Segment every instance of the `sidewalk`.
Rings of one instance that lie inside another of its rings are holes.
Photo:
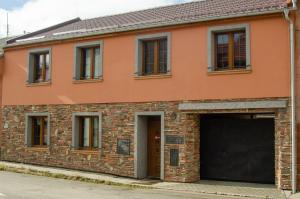
[[[190,192],[202,194],[209,194],[222,195],[235,196],[238,198],[253,198],[284,199],[286,198],[282,192],[271,185],[267,185],[244,183],[223,182],[211,181],[203,181],[196,183],[176,183],[164,182],[153,180],[138,180],[129,178],[113,176],[113,175],[102,174],[70,170],[57,168],[37,166],[17,163],[13,163],[0,161],[0,170],[4,170],[35,175],[47,176],[51,177],[74,180],[97,183],[112,185],[125,186],[136,188],[156,189],[160,189],[184,192]],[[293,199],[299,198],[294,196]]]

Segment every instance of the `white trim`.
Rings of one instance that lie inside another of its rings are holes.
[[[16,42],[18,43],[19,42],[23,42],[35,40],[42,39],[46,37],[44,36],[35,36],[37,37],[32,37],[24,39],[17,39]]]

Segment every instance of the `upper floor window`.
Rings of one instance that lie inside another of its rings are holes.
[[[242,69],[250,69],[250,46],[249,25],[239,25],[237,26],[233,26],[217,27],[209,29],[209,38],[208,45],[209,49],[208,53],[209,71],[237,70]]]
[[[34,77],[34,81],[35,83],[42,82],[46,82],[50,80],[50,61],[49,52],[44,52],[46,53],[38,53],[33,55],[34,57]]]
[[[80,79],[96,79],[100,78],[99,70],[100,66],[100,47],[92,47],[88,48],[81,48],[81,62],[80,75]]]
[[[167,56],[168,51],[167,46],[167,38],[162,38],[164,39],[160,39],[148,41],[143,41],[142,43],[143,47],[142,68],[142,75],[150,75],[154,74],[154,75],[167,73],[167,61],[168,63]]]
[[[170,73],[170,33],[161,33],[163,34],[158,34],[141,36],[137,37],[137,44],[136,49],[137,47],[136,58],[136,74],[140,76],[155,75],[162,75]]]
[[[215,64],[217,70],[236,69],[241,69],[246,68],[246,36],[245,31],[234,31],[236,32],[231,32],[219,33],[215,34],[216,63]]]
[[[28,83],[39,83],[50,82],[51,76],[51,50],[49,49],[36,49],[38,50],[33,50],[29,52],[29,56],[28,73]]]
[[[50,115],[47,113],[29,113],[27,114],[26,115],[26,119],[25,140],[25,144],[29,147],[42,147],[49,146],[50,144]]]
[[[91,43],[87,43],[76,45],[75,50],[75,66],[74,79],[77,80],[97,80],[102,78],[102,60],[103,42],[93,42]]]

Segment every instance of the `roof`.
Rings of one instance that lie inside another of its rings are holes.
[[[8,41],[9,46],[22,45],[30,43],[35,43],[47,41],[59,40],[96,35],[118,32],[166,26],[182,24],[221,19],[245,16],[251,16],[255,15],[279,12],[288,7],[288,0],[204,0],[202,1],[195,1],[188,3],[179,4],[131,12],[115,15],[101,17],[83,20],[78,19],[73,21],[72,20],[61,24]]]
[[[7,41],[12,39],[16,37],[3,37],[5,38],[0,38],[0,58],[4,53],[3,49],[7,42]]]

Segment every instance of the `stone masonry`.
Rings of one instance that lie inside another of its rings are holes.
[[[164,164],[165,166],[165,181],[186,182],[195,182],[202,178],[199,171],[200,167],[199,138],[200,140],[200,120],[201,114],[216,113],[260,113],[264,112],[275,113],[275,141],[276,183],[279,188],[286,189],[290,188],[291,176],[290,162],[291,148],[290,123],[289,108],[279,109],[261,109],[253,110],[249,109],[209,111],[198,111],[182,112],[177,109],[180,102],[150,102],[148,103],[130,103],[108,104],[56,105],[22,106],[3,106],[2,117],[3,119],[1,137],[1,159],[7,161],[18,162],[41,165],[58,167],[113,174],[120,176],[134,177],[134,118],[136,112],[161,111],[165,112],[165,135],[179,135],[184,137],[184,144],[165,144],[164,150],[165,156]],[[102,148],[97,151],[85,151],[75,150],[71,148],[72,138],[72,112],[98,112],[102,113]],[[45,112],[50,113],[51,144],[49,148],[32,148],[26,147],[24,143],[25,121],[25,113],[40,113]],[[130,155],[121,155],[117,154],[117,139],[124,138],[130,140]],[[170,166],[170,149],[179,149],[179,167]]]

